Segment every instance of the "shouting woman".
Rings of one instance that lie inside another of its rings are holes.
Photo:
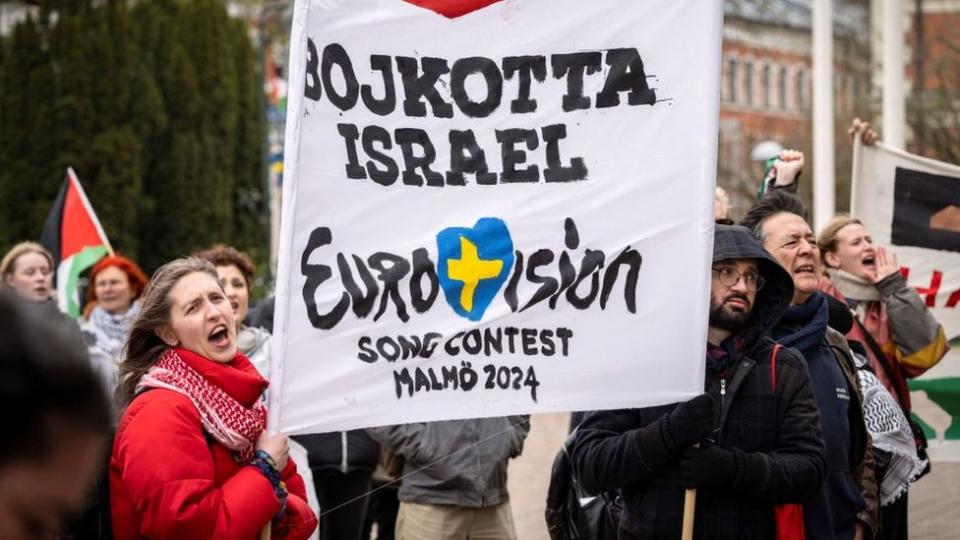
[[[120,367],[117,399],[122,411],[111,456],[109,474],[114,537],[118,539],[254,539],[270,523],[273,538],[296,540],[307,539],[318,523],[307,503],[304,485],[288,455],[287,436],[266,434],[266,410],[261,397],[268,384],[237,347],[235,317],[212,264],[200,258],[178,259],[158,269],[144,293],[141,310],[131,327],[125,358]]]

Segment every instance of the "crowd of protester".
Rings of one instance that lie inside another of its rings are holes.
[[[13,247],[0,261],[0,406],[12,414],[0,445],[0,538],[259,538],[347,540],[516,538],[507,485],[507,462],[522,453],[530,422],[525,416],[420,423],[289,438],[266,431],[266,395],[269,380],[272,298],[250,309],[255,267],[248,255],[222,244],[163,265],[149,279],[135,262],[121,255],[106,256],[91,269],[84,313],[78,322],[60,312],[52,295],[53,257],[40,244],[24,242]],[[906,539],[909,486],[929,470],[921,431],[911,424],[908,379],[918,376],[942,359],[948,347],[944,331],[900,274],[895,254],[875,243],[856,216],[838,215],[817,237],[796,191],[805,156],[787,149],[769,163],[755,203],[735,226],[728,196],[718,187],[704,393],[684,403],[650,408],[577,413],[554,468],[546,520],[552,538],[680,538],[687,490],[698,490],[693,518],[695,538],[787,538],[791,532],[813,539]],[[871,145],[878,137],[866,123],[855,121],[850,133]],[[581,500],[596,494],[604,512],[585,520]]]

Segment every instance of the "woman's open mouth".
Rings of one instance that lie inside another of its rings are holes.
[[[208,337],[211,344],[217,347],[225,347],[229,345],[230,339],[227,326],[224,324],[220,324],[215,327]]]

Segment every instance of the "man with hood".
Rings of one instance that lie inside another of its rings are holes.
[[[774,505],[805,502],[818,492],[826,470],[818,414],[810,381],[801,357],[793,350],[777,347],[767,335],[789,305],[794,289],[789,275],[742,226],[717,225],[715,233],[704,394],[680,404],[592,413],[583,421],[573,441],[572,459],[580,484],[590,494],[619,489],[624,502],[619,529],[620,539],[678,538],[681,532],[685,488],[697,488],[694,537],[708,539],[776,538]]]
[[[827,475],[821,490],[804,508],[805,527],[808,539],[857,539],[873,537],[877,531],[878,495],[874,472],[871,439],[865,424],[859,380],[849,347],[843,335],[828,327],[829,309],[826,295],[818,290],[821,267],[820,254],[815,236],[805,218],[806,211],[798,197],[782,191],[771,191],[752,206],[742,222],[793,278],[794,291],[790,306],[772,330],[772,337],[783,346],[796,348],[803,355],[809,371],[819,412],[826,451]]]

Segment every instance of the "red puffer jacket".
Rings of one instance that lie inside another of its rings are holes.
[[[231,450],[204,434],[199,413],[188,397],[172,390],[154,389],[137,397],[125,410],[118,426],[109,467],[113,533],[116,540],[149,539],[205,540],[220,539],[254,540],[279,510],[280,504],[268,479],[255,466],[235,462]],[[260,396],[267,385],[246,358],[239,354],[235,360],[226,364],[184,356],[184,360],[203,376],[246,406],[251,406]],[[272,526],[272,538],[287,540],[307,539],[317,525],[317,518],[307,504],[304,484],[291,458],[281,475],[289,492],[286,512],[281,522]]]

